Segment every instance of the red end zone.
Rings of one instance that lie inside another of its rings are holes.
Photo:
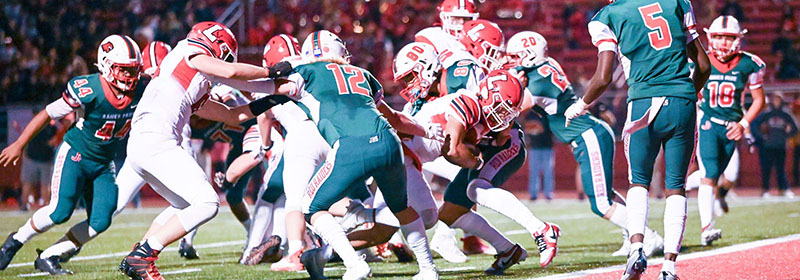
[[[698,252],[680,256],[677,265],[677,275],[683,279],[800,279],[800,234],[790,235],[790,236],[735,245],[703,252]],[[612,280],[620,279],[623,269],[622,265],[612,267],[551,276],[545,279],[605,279]],[[642,279],[657,279],[661,266],[661,259],[656,260],[650,260],[648,268]]]

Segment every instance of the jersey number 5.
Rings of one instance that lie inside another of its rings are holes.
[[[654,31],[648,32],[648,36],[651,47],[656,50],[661,50],[669,47],[672,43],[672,38],[668,23],[663,16],[653,16],[656,14],[662,13],[663,11],[660,3],[655,3],[640,7],[638,9],[646,27]]]
[[[370,96],[370,90],[358,84],[360,84],[366,81],[363,71],[353,66],[345,65],[328,64],[326,67],[328,70],[332,71],[335,77],[338,90],[340,95],[345,94],[361,94],[366,96]],[[346,73],[347,77],[344,77]]]

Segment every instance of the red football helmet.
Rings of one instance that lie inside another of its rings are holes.
[[[262,63],[263,67],[270,67],[286,58],[301,55],[299,41],[293,36],[285,34],[279,34],[271,38],[265,46],[263,54]]]
[[[482,19],[465,22],[464,27],[465,35],[460,41],[465,47],[483,66],[489,70],[498,69],[502,64],[501,58],[504,56],[505,46],[504,44],[505,40],[502,30],[495,23]]]
[[[482,113],[484,117],[483,119],[488,128],[493,131],[498,132],[506,129],[519,114],[522,101],[522,87],[518,79],[506,70],[498,69],[490,72],[480,85],[480,91],[478,98]]]
[[[442,25],[442,29],[444,30],[458,39],[462,38],[464,34],[464,24],[466,21],[478,19],[479,15],[472,0],[443,0],[441,4],[437,8]]]
[[[142,55],[142,65],[144,74],[149,76],[153,76],[162,61],[171,50],[171,46],[163,42],[159,41],[153,41],[148,44],[143,50]]]
[[[216,22],[201,22],[194,25],[187,36],[187,40],[191,43],[196,44],[210,52],[210,54],[216,58],[229,62],[236,62],[238,55],[238,44],[234,35],[228,28],[221,24]]]

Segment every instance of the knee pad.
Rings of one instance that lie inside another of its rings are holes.
[[[188,207],[180,211],[176,214],[184,228],[188,232],[194,229],[198,226],[214,218],[218,212],[219,206],[219,202],[201,202],[199,203],[194,203]]]
[[[477,193],[478,189],[486,189],[491,188],[493,187],[491,183],[487,180],[482,178],[476,178],[471,181],[468,185],[466,191],[468,198],[474,202],[477,201]]]

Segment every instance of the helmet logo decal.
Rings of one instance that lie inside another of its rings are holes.
[[[482,23],[477,25],[468,31],[467,34],[473,41],[478,41],[479,39],[478,35],[477,33],[485,28],[484,23],[483,25]]]
[[[216,34],[218,32],[223,30],[222,26],[218,25],[214,25],[203,31],[202,32],[211,42],[216,41],[218,37]]]
[[[108,53],[109,52],[114,48],[113,44],[111,42],[107,42],[101,46],[104,52]]]

